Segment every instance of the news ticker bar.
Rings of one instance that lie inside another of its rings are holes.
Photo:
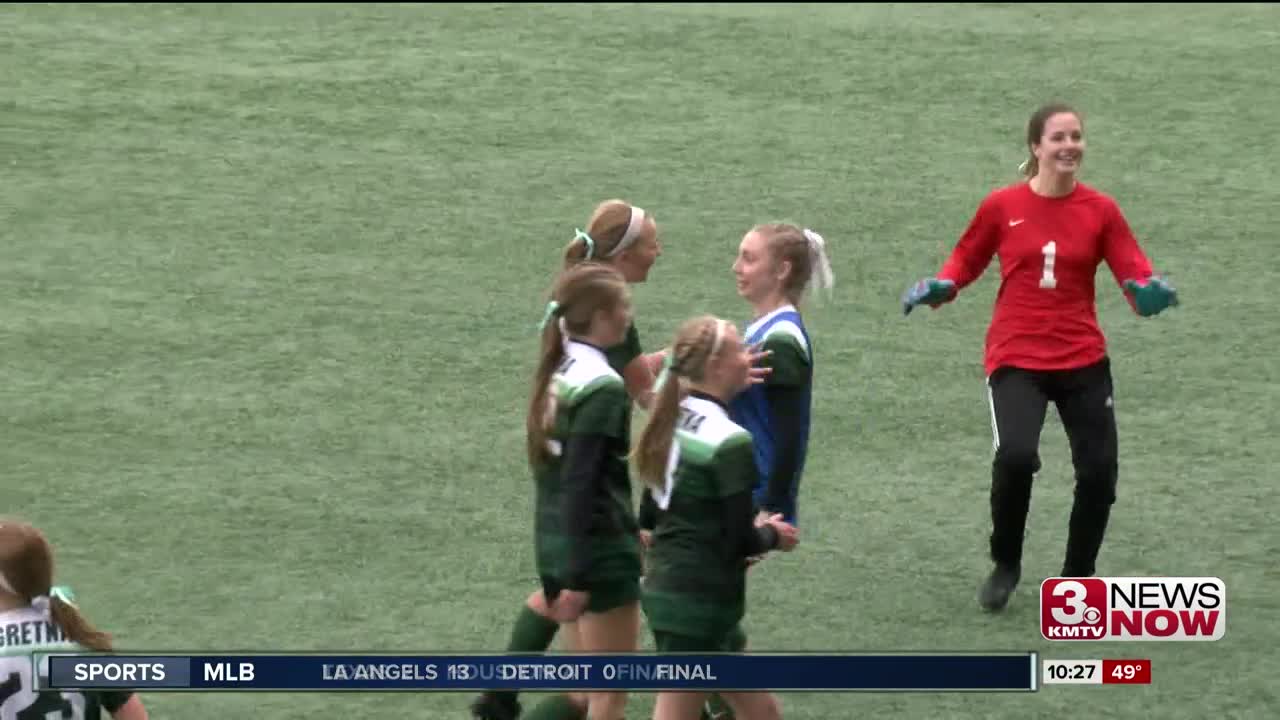
[[[1040,669],[1037,652],[1001,654],[725,654],[523,655],[321,655],[309,654],[239,655],[86,655],[42,654],[39,661],[48,663],[41,689],[75,690],[123,688],[149,692],[162,691],[416,691],[455,692],[484,690],[559,691],[611,690],[800,691],[1033,692],[1038,690]]]
[[[1106,685],[1111,684],[1150,684],[1152,668],[1150,659],[1055,660],[1045,659],[1043,663],[1043,684],[1058,684]]]

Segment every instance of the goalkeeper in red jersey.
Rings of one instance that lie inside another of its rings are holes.
[[[1062,576],[1092,576],[1116,495],[1118,468],[1118,445],[1109,355],[1095,308],[1095,274],[1103,260],[1136,313],[1148,318],[1178,303],[1174,287],[1154,272],[1114,199],[1076,179],[1085,150],[1082,117],[1068,105],[1052,104],[1038,109],[1029,119],[1026,142],[1031,155],[1022,168],[1026,181],[987,194],[940,273],[912,285],[902,297],[904,314],[921,304],[937,308],[981,276],[994,256],[999,256],[1001,279],[986,340],[984,360],[994,440],[994,454],[990,500],[993,528],[989,546],[994,568],[979,590],[979,603],[988,610],[1002,610],[1020,580],[1022,550],[1033,476],[1040,468],[1038,445],[1049,402],[1055,405],[1068,437],[1075,474],[1075,491]]]

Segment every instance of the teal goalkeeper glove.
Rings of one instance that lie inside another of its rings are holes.
[[[940,280],[936,278],[928,278],[919,281],[908,288],[902,297],[903,313],[908,316],[916,305],[925,304],[935,308],[955,297],[956,291],[955,283],[951,280]]]
[[[1153,316],[1170,307],[1178,305],[1177,291],[1165,279],[1158,276],[1152,276],[1141,282],[1130,280],[1125,281],[1124,288],[1133,300],[1136,311],[1140,316],[1147,317]]]

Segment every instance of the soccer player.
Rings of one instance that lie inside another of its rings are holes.
[[[570,269],[587,262],[602,264],[617,270],[629,284],[645,282],[661,251],[656,222],[650,213],[623,200],[613,199],[598,204],[586,224],[587,230],[576,230],[574,237],[564,249],[564,270]],[[628,395],[644,409],[650,405],[655,374],[663,361],[662,351],[644,355],[634,320],[629,326],[624,340],[605,349],[609,366],[623,378]],[[543,591],[539,589],[531,593],[519,612],[506,651],[515,653],[544,652],[549,648],[560,626],[551,616]],[[472,705],[473,716],[479,720],[513,720],[521,715],[516,691],[490,691],[481,694]],[[628,411],[624,435],[630,438],[630,413]]]
[[[570,647],[581,652],[628,652],[637,649],[640,618],[640,546],[626,459],[629,449],[628,418],[631,404],[621,376],[608,364],[605,350],[622,342],[631,326],[630,293],[624,277],[612,267],[597,263],[582,263],[563,273],[553,292],[542,337],[542,355],[536,371],[527,420],[527,450],[536,481],[535,528],[537,565],[550,618],[560,623]],[[626,693],[589,693],[586,699],[560,694],[535,707],[527,717],[531,720],[589,717],[593,720],[621,720]]]
[[[798,307],[814,285],[828,291],[834,282],[823,237],[813,231],[788,224],[764,224],[751,229],[742,239],[733,269],[739,293],[753,308],[753,320],[744,332],[747,344],[762,349],[770,372],[764,382],[747,387],[730,402],[731,417],[752,434],[760,480],[753,490],[756,504],[764,514],[781,514],[789,524],[797,524],[797,494],[806,456],[810,427],[811,395],[814,367],[813,348]]]
[[[759,477],[752,435],[729,417],[728,402],[749,384],[751,355],[733,324],[708,315],[685,322],[676,335],[667,375],[632,456],[633,465],[660,509],[649,554],[642,603],[658,652],[720,652],[745,615],[745,581],[748,559],[775,549],[790,551],[798,542],[797,530],[778,514],[758,519],[752,494]],[[658,694],[654,720],[693,720],[698,718],[708,693],[666,692]],[[724,693],[724,698],[740,718],[764,720],[781,717],[777,699],[771,693]]]
[[[1001,280],[986,340],[984,362],[993,433],[990,555],[995,567],[979,588],[978,601],[986,610],[1004,609],[1021,576],[1022,551],[1033,477],[1040,468],[1038,445],[1048,403],[1055,404],[1069,441],[1076,480],[1062,576],[1092,576],[1117,491],[1118,447],[1110,358],[1095,312],[1095,273],[1104,260],[1134,311],[1146,318],[1177,304],[1176,291],[1154,272],[1114,199],[1077,179],[1085,148],[1082,116],[1064,103],[1037,108],[1028,121],[1026,140],[1031,157],[1021,166],[1026,180],[987,194],[939,274],[915,283],[903,296],[904,314],[921,304],[937,308],[981,276],[994,255],[1000,258]]]
[[[599,203],[587,223],[587,231],[576,230],[574,238],[564,250],[565,269],[582,262],[600,262],[611,265],[631,284],[646,282],[650,270],[662,252],[655,219],[644,210],[617,198]],[[623,342],[606,350],[610,365],[623,376],[629,395],[643,408],[649,408],[655,375],[663,361],[663,352],[643,353],[638,331],[633,322]]]
[[[759,479],[753,490],[754,502],[763,516],[779,514],[790,524],[798,524],[798,490],[805,463],[810,429],[811,395],[814,367],[813,348],[798,307],[815,286],[828,291],[835,282],[827,255],[825,238],[813,231],[790,224],[774,223],[755,226],[743,236],[733,268],[739,295],[751,305],[754,318],[745,330],[746,342],[761,351],[768,373],[761,383],[753,384],[733,398],[729,405],[731,418],[752,434]],[[702,717],[712,720],[730,720],[734,715],[718,696],[712,696]],[[727,651],[740,652],[745,649],[747,638],[738,627],[728,639]],[[652,511],[645,511],[642,525]]]
[[[96,629],[80,614],[67,589],[53,586],[53,557],[51,547],[42,533],[30,524],[14,519],[0,518],[0,718],[16,719],[56,717],[68,720],[99,720],[103,708],[116,720],[147,720],[147,713],[139,697],[126,690],[78,691],[36,690],[35,675],[47,673],[47,668],[36,668],[34,653],[56,652],[71,653],[86,651],[109,652],[112,648],[110,636]]]

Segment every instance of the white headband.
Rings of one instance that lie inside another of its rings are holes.
[[[723,320],[717,320],[713,344],[708,357],[713,357],[718,351],[722,343],[725,323]]]
[[[607,253],[606,257],[612,257],[622,252],[636,241],[639,236],[644,223],[645,215],[645,211],[641,208],[635,206],[631,206],[631,214],[628,226],[622,238],[612,251]]]

